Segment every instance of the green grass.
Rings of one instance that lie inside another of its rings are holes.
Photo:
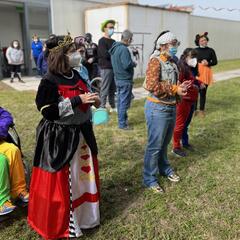
[[[214,73],[216,73],[226,71],[237,69],[240,69],[240,59],[235,59],[231,60],[221,60],[217,63],[219,64],[215,66],[213,68]]]
[[[134,83],[133,87],[135,88],[142,87],[144,79],[144,77],[141,78],[141,77],[134,79]]]
[[[135,127],[133,131],[125,132],[117,129],[116,114],[111,115],[110,125],[103,127],[96,127],[95,130],[100,152],[99,156],[100,164],[101,190],[101,227],[84,232],[85,236],[80,239],[87,240],[183,240],[240,240],[240,189],[239,185],[240,159],[239,151],[240,141],[239,135],[240,131],[240,77],[216,84],[209,88],[206,119],[194,118],[190,131],[191,142],[196,148],[196,152],[188,152],[189,156],[184,159],[177,159],[169,155],[172,166],[176,169],[182,180],[176,184],[170,183],[164,178],[159,178],[161,184],[167,192],[163,195],[155,195],[142,187],[142,174],[143,158],[146,141],[146,131],[143,108],[144,100],[135,101],[129,112],[129,121]],[[35,129],[40,118],[34,103],[34,92],[17,92],[6,88],[4,91],[0,90],[1,105],[12,111],[23,146],[23,150],[27,160],[31,162],[34,150],[35,138]],[[26,210],[17,209],[13,214],[11,219],[0,224],[0,239],[34,240],[40,238],[28,226],[26,222]]]
[[[220,60],[218,63],[218,65],[213,67],[214,74],[215,73],[217,73],[232,70],[236,69],[240,69],[240,59],[235,59],[231,60]],[[134,88],[141,87],[143,87],[142,86],[144,79],[145,78],[138,78],[134,79]]]

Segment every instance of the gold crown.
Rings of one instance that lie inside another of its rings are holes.
[[[64,47],[69,45],[73,43],[73,40],[69,34],[65,36],[63,40],[59,40],[58,43],[59,44],[55,47],[51,49],[50,48],[50,52],[56,52]]]

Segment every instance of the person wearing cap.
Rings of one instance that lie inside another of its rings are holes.
[[[111,107],[110,112],[116,111],[115,104],[115,96],[116,88],[113,71],[110,54],[108,52],[111,48],[115,40],[112,39],[112,35],[114,34],[115,20],[105,20],[101,25],[101,30],[103,33],[103,37],[99,40],[98,45],[98,64],[100,69],[100,73],[102,80],[101,90],[100,94],[101,102],[101,106],[102,108],[106,108],[106,104],[107,98],[107,96],[109,101],[110,107]]]
[[[98,48],[97,44],[92,42],[92,34],[90,33],[86,33],[85,36],[85,41],[84,43],[86,51],[86,57],[85,62],[84,64],[88,71],[90,80],[91,80],[94,78],[99,76],[98,65],[98,58],[97,54]]]
[[[36,102],[37,108],[43,116],[37,127],[36,144],[30,188],[28,215],[28,222],[31,227],[45,239],[77,238],[82,235],[82,228],[86,229],[95,227],[100,224],[98,159],[97,160],[98,149],[92,126],[91,104],[97,107],[101,104],[98,94],[94,93],[90,93],[86,83],[74,68],[80,65],[81,56],[71,38],[68,34],[67,36],[56,36],[46,41],[46,45],[49,50],[48,63],[48,72],[41,81],[36,96]]]
[[[111,56],[111,60],[117,88],[117,94],[118,98],[117,102],[118,116],[118,124],[119,128],[125,130],[129,130],[128,119],[127,111],[130,106],[132,93],[133,81],[134,68],[136,65],[132,59],[130,52],[128,47],[132,41],[133,33],[128,30],[124,30],[121,37],[121,42],[115,42],[109,52]]]
[[[143,86],[149,93],[145,105],[145,112],[148,134],[148,140],[145,152],[144,160],[143,181],[144,185],[156,193],[162,193],[163,191],[158,182],[158,174],[165,176],[172,182],[177,182],[181,179],[174,171],[170,165],[167,154],[167,149],[172,137],[176,116],[176,105],[178,96],[186,95],[188,87],[189,81],[185,81],[182,85],[177,85],[178,79],[178,69],[172,58],[172,52],[175,52],[179,44],[176,36],[171,31],[163,31],[158,37],[155,42],[154,50],[149,60],[146,72],[146,77]]]
[[[195,38],[195,43],[197,47],[196,49],[197,53],[198,67],[199,75],[198,80],[202,83],[199,90],[199,94],[200,98],[199,100],[200,104],[199,109],[201,111],[198,111],[197,103],[196,101],[195,110],[195,115],[200,115],[198,116],[204,117],[205,115],[205,107],[207,90],[208,86],[212,84],[213,82],[213,73],[211,67],[217,65],[217,59],[215,51],[212,48],[208,47],[208,43],[209,39],[208,36],[208,32],[206,32],[202,34],[197,34]]]

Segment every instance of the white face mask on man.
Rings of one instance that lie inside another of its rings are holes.
[[[197,58],[189,58],[187,61],[188,66],[195,68],[197,64]]]
[[[69,59],[69,64],[71,68],[72,66],[72,68],[80,66],[80,65],[82,58],[81,54],[80,53],[76,51],[76,52],[73,53],[69,55],[67,55]]]

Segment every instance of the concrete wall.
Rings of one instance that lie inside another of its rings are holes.
[[[157,8],[131,4],[129,5],[109,6],[108,0],[91,1],[75,0],[51,0],[53,29],[55,34],[66,34],[67,30],[74,36],[80,35],[90,31],[93,35],[93,39],[96,43],[102,35],[100,28],[100,24],[103,20],[111,18],[115,19],[118,23],[116,27],[116,31],[121,31],[128,28],[135,33],[134,38],[134,45],[139,46],[141,52],[143,43],[143,52],[141,61],[143,61],[142,68],[137,70],[141,72],[145,72],[147,62],[153,48],[153,44],[159,33],[164,30],[169,30],[176,34],[181,44],[177,55],[180,56],[184,49],[188,47],[195,47],[193,42],[196,33],[208,31],[210,39],[209,46],[215,49],[219,59],[229,59],[240,58],[239,38],[240,36],[240,22],[231,21],[209,18],[193,16],[183,12],[179,12],[169,11]],[[114,34],[113,38],[119,40],[120,35]],[[136,33],[146,33],[145,35]],[[104,4],[108,4],[103,8]]]
[[[13,6],[7,6],[3,5],[5,6],[0,6],[0,42],[2,47],[6,47],[9,46],[10,42],[15,39],[18,39],[20,42],[22,47],[22,30],[20,18],[20,14],[17,12],[15,7]]]
[[[29,12],[29,25],[30,37],[31,37],[35,34],[36,34],[42,39],[47,39],[50,33],[49,30],[49,23],[48,14],[48,10],[47,8],[43,8],[37,7],[39,8],[34,7],[30,7]]]
[[[87,10],[85,16],[85,28],[86,32],[89,32],[93,34],[93,41],[96,42],[101,38],[103,34],[101,31],[101,24],[104,20],[109,19],[114,19],[116,22],[115,28],[115,32],[120,32],[113,35],[113,39],[120,41],[121,34],[119,33],[121,32],[127,28],[128,24],[128,8],[127,4],[122,6],[117,6],[113,7],[101,8],[91,10]]]
[[[189,30],[188,26],[189,22],[189,14],[185,13],[173,12],[168,11],[157,8],[129,5],[128,27],[131,31],[135,32],[150,33],[143,36],[142,34],[134,34],[134,40],[133,44],[139,44],[144,43],[143,58],[143,67],[142,71],[145,72],[146,66],[150,55],[152,51],[154,46],[154,42],[160,33],[165,30],[169,30],[173,32],[177,37],[181,43],[178,53],[183,52],[184,46],[188,45],[188,40]]]
[[[76,36],[84,34],[85,30],[84,17],[85,10],[88,8],[93,7],[97,5],[97,3],[91,2],[87,2],[79,0],[51,0],[52,16],[52,22],[53,32],[56,34],[65,34],[69,31],[70,32],[72,36]]]
[[[233,21],[217,19],[202,17],[194,16],[190,16],[190,20],[189,22],[190,26],[189,37],[189,46],[195,46],[194,43],[195,35],[198,33],[208,32],[210,41],[209,42],[209,46],[213,48],[216,52],[218,59],[235,59],[240,58],[240,45],[239,41],[240,37],[240,21]]]

